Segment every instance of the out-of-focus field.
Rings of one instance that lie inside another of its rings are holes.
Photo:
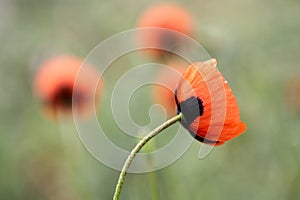
[[[211,154],[203,160],[197,159],[200,143],[196,141],[174,164],[153,173],[143,174],[128,174],[120,199],[154,199],[155,195],[162,199],[216,200],[220,199],[237,200],[300,199],[300,113],[287,105],[285,89],[295,72],[300,72],[299,63],[300,41],[300,2],[296,0],[240,1],[236,0],[222,1],[196,1],[189,0],[180,2],[196,19],[196,40],[204,46],[211,56],[218,59],[218,67],[228,81],[239,103],[242,119],[247,125],[248,129],[246,133],[220,147],[215,148]],[[145,0],[139,1],[98,1],[18,0],[0,0],[0,165],[0,199],[29,200],[37,199],[74,200],[80,199],[95,200],[111,199],[118,176],[118,172],[107,167],[96,160],[88,153],[80,142],[72,120],[58,123],[44,116],[39,103],[32,94],[32,82],[35,70],[42,61],[53,55],[64,54],[72,54],[85,58],[97,44],[111,36],[122,31],[135,28],[137,20],[143,10],[154,2]],[[141,62],[121,57],[121,61],[116,61],[108,71],[105,86],[106,90],[103,95],[99,107],[99,120],[108,132],[112,132],[112,140],[125,146],[121,141],[117,141],[116,135],[123,135],[113,121],[110,106],[110,93],[118,77],[131,68],[131,64]],[[147,123],[149,119],[148,110],[151,105],[151,93],[146,89],[136,93],[136,98],[130,106],[133,118],[139,123]],[[126,147],[134,145],[134,141]]]

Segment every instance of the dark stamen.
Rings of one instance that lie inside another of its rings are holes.
[[[204,111],[204,108],[202,100],[198,97],[193,96],[187,99],[179,104],[179,102],[177,96],[177,88],[175,91],[175,100],[177,107],[177,114],[182,113],[183,115],[183,119],[181,120],[181,124],[185,127],[194,138],[203,143],[210,144],[217,144],[221,142],[217,141],[214,141],[206,139],[196,134],[189,129],[190,124],[199,116],[202,116]]]
[[[169,32],[171,31],[163,31],[161,35],[160,41],[161,39],[162,48],[165,48],[163,49],[171,51],[177,49],[178,45],[178,39],[175,34],[171,33]]]
[[[193,96],[187,99],[179,104],[179,102],[177,98],[177,88],[175,91],[175,99],[177,107],[177,113],[181,113],[180,112],[183,114],[183,118],[181,121],[182,125],[186,128],[188,129],[191,123],[198,117],[203,115],[204,109],[203,103],[201,99],[198,97]]]
[[[71,87],[63,86],[54,94],[52,102],[56,108],[57,107],[70,108],[72,107],[72,102],[73,88]]]

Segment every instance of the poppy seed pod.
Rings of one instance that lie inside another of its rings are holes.
[[[246,129],[245,123],[241,122],[238,105],[236,100],[227,82],[216,67],[217,61],[214,59],[203,62],[198,62],[191,64],[183,74],[182,79],[179,81],[178,86],[175,92],[175,97],[178,113],[181,112],[183,116],[181,123],[197,140],[215,146],[220,145],[229,140],[243,133]]]
[[[189,12],[179,5],[171,3],[161,3],[153,6],[145,10],[142,15],[139,19],[137,23],[137,27],[140,28],[150,27],[154,28],[161,28],[152,30],[139,34],[139,42],[148,47],[154,47],[157,49],[148,50],[144,51],[155,58],[160,58],[167,55],[165,51],[158,49],[163,49],[174,50],[184,42],[179,37],[177,32],[190,36],[192,36],[194,32],[194,24],[193,19]]]
[[[72,107],[75,106],[80,116],[85,117],[93,110],[98,96],[99,96],[102,84],[98,84],[99,73],[90,66],[85,65],[80,73],[80,77],[76,77],[83,62],[81,59],[71,56],[59,56],[54,58],[53,58],[46,61],[41,65],[36,74],[34,81],[34,92],[37,97],[42,103],[44,109],[48,115],[54,118],[58,118],[58,114],[72,114]],[[77,81],[77,86],[75,91],[74,88],[75,81]]]

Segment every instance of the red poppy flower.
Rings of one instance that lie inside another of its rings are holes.
[[[142,32],[139,37],[141,43],[147,46],[153,46],[165,49],[169,49],[171,50],[177,47],[177,44],[181,42],[177,34],[171,32],[170,30],[185,34],[192,37],[194,30],[194,24],[193,19],[189,12],[179,5],[171,3],[161,3],[153,6],[149,8],[143,13],[138,22],[136,27],[140,28],[151,27],[164,28],[160,30],[158,29],[152,31]],[[161,50],[147,50],[146,52],[155,57],[158,58],[162,56],[165,56],[165,52]]]
[[[154,87],[152,93],[153,91],[153,99],[155,103],[159,104],[165,108],[168,115],[169,116],[174,116],[175,113],[176,115],[176,105],[174,101],[174,92],[181,77],[181,76],[185,69],[186,68],[182,67],[186,65],[182,62],[176,61],[178,62],[172,62],[166,65],[171,68],[164,68],[158,72],[156,79],[155,79],[157,83],[161,84],[161,85]]]
[[[198,140],[208,144],[217,146],[243,133],[246,129],[245,123],[241,122],[238,105],[236,100],[228,84],[216,67],[217,63],[215,59],[212,59],[207,61],[194,63],[188,67],[179,83],[175,93],[175,98],[177,106],[177,110],[183,114],[183,118],[181,122],[184,127],[188,129],[191,134]]]
[[[72,103],[74,102],[79,114],[84,117],[87,114],[91,112],[94,107],[95,98],[94,93],[94,88],[97,87],[96,98],[99,94],[101,88],[97,86],[99,76],[97,71],[93,67],[86,66],[81,73],[82,76],[76,81],[79,81],[78,86],[74,91],[74,86],[82,61],[81,59],[70,56],[59,56],[46,61],[41,65],[36,74],[34,82],[34,91],[38,99],[42,101],[45,110],[47,114],[57,119],[58,114],[72,114]]]

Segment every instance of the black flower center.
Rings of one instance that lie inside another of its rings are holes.
[[[168,31],[163,31],[163,32],[160,39],[161,41],[160,40],[162,47],[163,48],[165,49],[163,50],[167,50],[171,51],[177,49],[178,45],[178,39],[175,34],[171,33]]]
[[[60,107],[65,108],[67,109],[72,107],[72,101],[73,89],[72,87],[64,86],[60,88],[56,92],[53,97],[52,102],[53,103],[55,107]]]
[[[175,99],[177,107],[177,114],[180,113],[184,114],[183,115],[183,120],[182,118],[181,123],[185,128],[189,129],[190,124],[198,117],[203,115],[204,109],[203,103],[201,99],[198,97],[194,96],[190,97],[184,101],[183,100],[180,104],[177,98],[177,90],[175,90]]]

